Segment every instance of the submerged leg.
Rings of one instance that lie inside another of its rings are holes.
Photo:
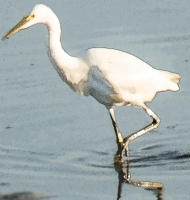
[[[160,122],[160,120],[154,112],[145,105],[141,108],[143,108],[149,116],[153,118],[153,119],[152,123],[147,126],[146,126],[142,129],[130,135],[123,139],[123,141],[126,147],[128,146],[129,142],[130,142],[135,139],[152,130],[153,129],[157,128]]]
[[[119,148],[121,148],[123,144],[123,138],[117,126],[116,122],[115,113],[114,115],[114,110],[115,109],[111,108],[109,109],[108,109],[110,116],[110,117],[112,121],[113,126],[115,131],[116,137],[116,141]]]

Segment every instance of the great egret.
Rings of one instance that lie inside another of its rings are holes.
[[[128,53],[113,49],[101,48],[92,48],[86,51],[86,53],[81,57],[73,57],[66,53],[62,47],[60,40],[61,30],[59,20],[52,10],[46,6],[41,4],[35,6],[29,15],[25,17],[4,36],[3,39],[7,39],[12,35],[21,30],[29,27],[38,23],[42,23],[47,27],[49,35],[49,50],[51,58],[55,68],[62,79],[78,94],[87,96],[90,95],[94,97],[98,102],[105,105],[109,112],[114,128],[116,136],[116,140],[121,152],[128,147],[129,142],[151,130],[157,128],[160,122],[160,120],[154,112],[144,104],[151,101],[152,101],[156,94],[158,92],[170,90],[175,91],[179,90],[178,84],[180,80],[181,76],[178,74],[152,68],[151,66],[138,58]],[[114,113],[114,106],[122,106],[125,105],[129,105],[138,106],[144,109],[149,116],[153,118],[153,122],[139,131],[136,132],[124,138],[117,127],[116,120]]]

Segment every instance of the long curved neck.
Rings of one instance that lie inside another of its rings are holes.
[[[75,58],[66,53],[62,47],[60,40],[61,36],[61,29],[60,25],[59,20],[56,15],[52,12],[50,16],[49,14],[49,19],[46,25],[47,25],[49,36],[49,47],[50,53],[52,57],[55,62],[55,63],[60,62],[58,63],[66,66],[64,67],[69,67],[69,65],[72,59],[74,59]],[[63,63],[60,63],[61,62]]]
[[[52,12],[50,12],[48,16],[49,16],[47,22],[44,24],[47,26],[49,34],[49,46],[51,61],[52,59],[55,68],[62,79],[75,91],[80,94],[84,94],[83,88],[84,80],[87,76],[88,70],[89,70],[88,65],[82,61],[82,59],[75,57],[73,57],[66,53],[62,47],[60,40],[61,34],[61,30],[59,21],[56,15]]]
[[[49,41],[49,46],[50,56],[55,66],[55,68],[58,72],[60,76],[67,76],[67,72],[71,71],[68,69],[71,69],[76,66],[76,62],[77,60],[76,58],[69,55],[62,47],[60,40],[61,34],[61,30],[59,21],[56,15],[52,12],[51,14],[50,12],[49,18],[47,21],[46,25],[48,29]]]

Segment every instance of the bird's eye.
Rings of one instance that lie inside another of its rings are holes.
[[[33,14],[32,13],[31,18],[34,18],[36,16]]]

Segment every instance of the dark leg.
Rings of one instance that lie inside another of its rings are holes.
[[[123,150],[125,146],[123,143],[123,139],[122,135],[119,130],[116,123],[116,119],[114,114],[114,110],[115,109],[112,108],[108,109],[110,116],[110,117],[112,121],[113,126],[115,131],[116,137],[116,142],[118,146],[118,150],[115,156],[115,162],[117,162],[117,160],[121,160],[122,158]]]
[[[123,138],[117,126],[116,122],[115,113],[114,115],[114,110],[115,109],[112,108],[108,109],[112,122],[115,132],[116,136],[116,140],[117,144],[119,144],[123,143]]]

